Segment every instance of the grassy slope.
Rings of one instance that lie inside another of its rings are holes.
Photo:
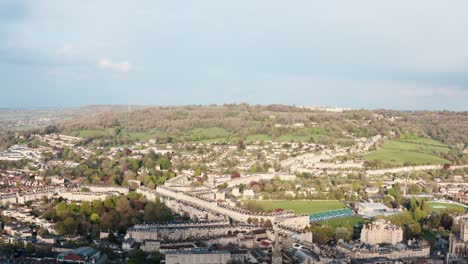
[[[66,134],[68,134],[85,138],[87,137],[104,136],[108,136],[113,135],[114,132],[113,129],[98,129],[96,130],[76,130],[72,131]],[[133,132],[121,131],[121,135],[124,136],[128,136],[128,137],[145,141],[158,136],[162,136],[166,135],[162,132],[157,130],[149,130],[151,131],[141,132]]]
[[[334,200],[329,201],[327,200],[313,200],[309,201],[301,200],[285,200],[271,201],[256,201],[266,210],[274,210],[280,208],[286,210],[293,210],[294,212],[299,214],[306,213],[306,214],[338,209],[345,208],[345,206],[342,202]]]
[[[441,164],[449,162],[445,159],[438,157],[441,153],[447,153],[449,150],[448,146],[436,140],[420,138],[416,138],[412,139],[394,140],[386,142],[382,148],[371,152],[366,155],[365,159],[369,161],[376,160],[380,160],[385,163],[390,163],[396,165],[402,165],[406,162],[414,163],[418,165],[431,164]]]
[[[251,135],[247,136],[246,141],[249,142],[262,141],[267,141],[271,140],[271,137],[267,134],[254,134],[256,135]]]
[[[217,138],[224,138],[229,136],[229,132],[224,128],[220,127],[212,127],[208,128],[198,128],[194,129],[189,133],[192,138],[208,139]]]
[[[76,130],[69,133],[69,134],[80,137],[87,138],[85,137],[103,136],[110,135],[110,132],[106,130]]]

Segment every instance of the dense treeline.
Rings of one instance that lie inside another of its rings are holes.
[[[159,199],[154,202],[148,201],[143,197],[135,193],[131,193],[128,197],[123,195],[108,198],[103,201],[95,200],[91,202],[71,203],[56,200],[49,204],[47,209],[42,213],[42,217],[56,223],[56,230],[59,235],[68,235],[89,234],[93,237],[98,237],[100,231],[125,233],[128,228],[136,224],[143,223],[154,223],[167,222],[172,220],[172,215],[170,210],[161,203]]]
[[[168,179],[175,177],[175,172],[172,171],[172,164],[170,155],[157,154],[152,151],[144,155],[139,159],[129,157],[131,151],[127,149],[123,149],[114,159],[100,155],[99,151],[88,159],[79,161],[82,163],[78,166],[73,168],[53,167],[45,172],[46,176],[61,175],[65,175],[72,178],[79,177],[83,177],[84,183],[91,184],[107,184],[119,186],[128,186],[129,180],[138,180],[146,186],[153,189],[156,185],[161,185]]]
[[[7,132],[0,132],[0,150],[6,149],[15,143],[16,143],[16,135],[14,132],[10,131],[5,131]]]

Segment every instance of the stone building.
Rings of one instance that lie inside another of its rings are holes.
[[[217,221],[215,222],[201,222],[195,223],[173,224],[161,225],[157,224],[149,225],[148,224],[136,225],[128,230],[127,234],[137,242],[142,242],[146,240],[180,241],[184,240],[216,237],[234,234],[236,232],[248,232],[255,229],[252,225],[242,224],[232,225],[227,221]]]
[[[450,253],[457,256],[468,256],[468,218],[463,218],[459,220],[460,226],[460,231],[459,235],[451,234],[449,240],[449,253]]]
[[[166,263],[169,264],[223,264],[228,263],[231,257],[229,251],[215,251],[203,249],[195,249],[190,251],[175,251],[166,253]]]
[[[396,245],[376,246],[371,246],[367,244],[349,244],[345,242],[341,242],[337,244],[336,248],[339,252],[343,253],[352,259],[373,259],[384,258],[392,260],[403,259],[411,259],[428,258],[430,255],[430,248],[429,244],[423,241],[420,242],[416,241],[410,241],[406,244],[399,243]]]
[[[275,233],[275,242],[274,246],[272,250],[272,256],[271,263],[274,264],[280,264],[283,262],[282,259],[281,247],[278,233]]]
[[[368,244],[373,245],[384,243],[394,245],[402,241],[403,239],[403,232],[402,228],[398,227],[383,219],[380,219],[365,225],[364,226],[361,232],[361,242]]]
[[[57,195],[65,199],[72,201],[88,201],[90,202],[94,200],[104,200],[108,197],[113,196],[120,195],[120,193],[114,192],[83,192],[70,190],[66,190],[62,191],[58,191]]]

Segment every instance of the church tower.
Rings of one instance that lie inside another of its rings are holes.
[[[275,232],[275,244],[272,251],[272,258],[271,263],[274,264],[282,264],[282,258],[281,247],[279,239],[279,236],[277,232]]]
[[[460,233],[460,239],[464,242],[468,242],[468,219],[466,218],[461,220]]]

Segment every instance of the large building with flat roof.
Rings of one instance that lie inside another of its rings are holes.
[[[57,257],[57,261],[60,263],[66,263],[95,264],[99,264],[107,262],[107,256],[101,254],[101,252],[97,249],[89,247],[81,247],[72,251],[60,253]]]
[[[399,213],[401,213],[401,210],[396,209],[392,209],[381,203],[358,203],[356,207],[358,214],[359,215],[363,217],[368,219],[372,218],[376,216],[387,216]]]

